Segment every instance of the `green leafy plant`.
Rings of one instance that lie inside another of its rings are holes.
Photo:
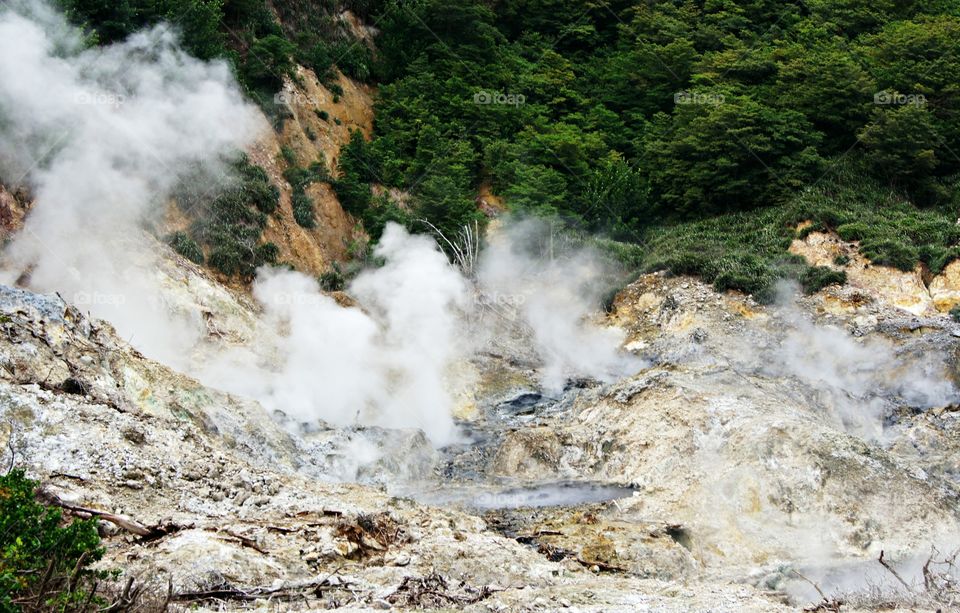
[[[200,265],[204,264],[204,255],[202,250],[198,244],[185,232],[175,232],[168,237],[167,242],[178,254]]]
[[[43,506],[35,498],[36,482],[26,478],[22,470],[16,469],[0,477],[0,611],[47,611],[70,612],[95,611],[108,603],[95,594],[98,580],[106,579],[109,573],[92,569],[91,565],[103,557],[95,520],[76,520],[65,524],[59,509]]]

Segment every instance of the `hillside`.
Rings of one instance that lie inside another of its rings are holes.
[[[65,613],[202,610],[669,611],[724,612],[950,610],[960,599],[960,427],[960,173],[957,84],[960,80],[960,7],[942,0],[668,1],[462,0],[10,0],[0,10],[0,612]]]

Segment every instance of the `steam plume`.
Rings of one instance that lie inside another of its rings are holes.
[[[499,298],[514,306],[522,321],[529,327],[536,352],[542,361],[541,384],[550,394],[561,391],[567,378],[581,376],[609,382],[635,372],[643,365],[638,359],[619,350],[625,338],[621,330],[601,327],[589,320],[599,309],[603,293],[610,287],[611,273],[608,263],[596,253],[586,248],[569,246],[554,238],[546,222],[530,219],[510,224],[491,236],[490,244],[482,254],[478,276],[481,289],[488,294]]]
[[[29,267],[31,288],[40,291],[57,291],[99,317],[110,320],[122,334],[151,356],[174,363],[197,338],[198,321],[166,312],[149,247],[138,235],[145,220],[161,212],[176,182],[192,167],[216,165],[222,156],[248,143],[262,126],[255,109],[244,101],[225,62],[200,62],[179,49],[174,31],[161,25],[109,47],[85,49],[76,30],[44,2],[19,0],[0,7],[0,177],[9,184],[28,183],[40,204],[28,216],[25,229],[6,252],[8,281]]]

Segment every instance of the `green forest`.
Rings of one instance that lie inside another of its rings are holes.
[[[325,81],[335,66],[350,77],[377,86],[375,136],[370,142],[355,133],[331,179],[342,204],[376,238],[387,221],[398,221],[419,232],[431,231],[424,219],[450,236],[465,224],[485,221],[475,199],[482,188],[501,197],[512,212],[554,218],[572,232],[594,235],[633,268],[699,274],[720,288],[738,288],[768,298],[776,278],[794,278],[811,290],[842,279],[842,272],[811,268],[785,252],[800,220],[836,230],[844,239],[861,241],[861,250],[876,262],[911,270],[920,261],[935,272],[958,255],[957,190],[960,154],[960,3],[946,0],[707,0],[703,1],[439,0],[277,0],[269,6],[262,0],[59,0],[75,22],[89,30],[96,43],[108,43],[151,23],[167,19],[181,29],[185,47],[200,58],[227,57],[249,96],[282,122],[271,96],[297,62],[311,68]],[[338,28],[335,14],[348,8],[377,30],[374,50]],[[371,184],[400,188],[412,195],[410,208],[373,195]]]

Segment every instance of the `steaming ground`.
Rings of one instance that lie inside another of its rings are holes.
[[[42,2],[14,2],[0,12],[0,111],[5,120],[0,128],[0,176],[8,183],[27,182],[38,203],[15,242],[3,253],[8,284],[27,271],[27,285],[36,291],[57,292],[115,325],[119,333],[146,354],[180,368],[190,368],[188,357],[201,339],[204,327],[197,314],[170,309],[156,267],[155,244],[142,237],[142,226],[160,213],[183,176],[223,174],[223,159],[252,142],[262,125],[255,110],[244,101],[224,62],[203,63],[182,53],[172,32],[161,25],[110,47],[85,49],[77,32]],[[386,266],[360,275],[350,287],[364,309],[339,307],[307,276],[279,270],[261,270],[253,291],[263,307],[262,338],[212,358],[201,375],[204,380],[260,400],[266,406],[298,421],[422,429],[438,445],[456,440],[452,414],[455,383],[447,379],[452,365],[470,353],[470,339],[462,334],[471,317],[472,289],[430,240],[390,227],[376,250]],[[564,376],[588,375],[609,378],[623,371],[617,337],[580,323],[592,306],[575,285],[594,273],[598,264],[578,259],[532,272],[542,283],[511,276],[510,271],[529,262],[512,258],[509,249],[492,249],[484,269],[497,291],[525,299],[524,317],[534,328],[548,386],[561,385]],[[212,184],[210,198],[224,184]]]
[[[547,264],[523,251],[533,236],[545,232],[545,225],[527,222],[508,227],[481,255],[479,279],[472,283],[450,264],[432,238],[411,235],[395,224],[389,224],[374,253],[385,265],[359,274],[347,291],[359,301],[359,307],[342,307],[321,291],[316,281],[297,272],[263,269],[254,285],[254,295],[264,308],[264,335],[246,347],[223,354],[207,370],[204,379],[224,389],[256,398],[266,407],[311,427],[319,420],[338,426],[367,426],[422,429],[437,447],[460,440],[453,418],[457,397],[470,393],[476,381],[457,367],[473,356],[496,331],[477,311],[479,294],[509,297],[510,316],[529,331],[524,339],[542,365],[543,383],[546,390],[558,393],[569,378],[586,377],[608,382],[639,370],[641,361],[620,349],[622,333],[592,323],[587,316],[596,310],[604,287],[595,281],[605,266],[596,255],[585,251],[570,252]]]
[[[863,560],[882,545],[917,553],[936,535],[942,543],[958,542],[953,428],[949,408],[960,400],[951,376],[944,322],[928,322],[935,342],[906,339],[811,316],[811,307],[790,297],[766,312],[743,299],[696,292],[671,279],[641,280],[627,291],[614,328],[598,316],[599,301],[615,275],[595,252],[556,243],[548,227],[534,222],[510,222],[492,233],[471,278],[454,268],[432,240],[389,225],[375,253],[384,263],[359,275],[348,289],[359,305],[345,308],[322,292],[314,279],[289,270],[261,269],[252,289],[259,309],[245,338],[211,342],[200,316],[169,295],[156,243],[141,230],[162,211],[178,182],[199,166],[217,177],[224,159],[250,142],[263,127],[258,112],[243,100],[225,64],[198,62],[182,53],[171,31],[161,26],[106,49],[84,49],[77,34],[41,2],[13,2],[0,8],[0,179],[28,185],[38,200],[23,230],[4,252],[5,278],[41,292],[55,292],[113,324],[133,346],[212,385],[257,401],[301,438],[275,449],[295,448],[312,471],[331,466],[306,442],[327,424],[346,429],[352,463],[338,475],[356,479],[364,466],[391,461],[396,475],[413,462],[432,468],[430,452],[410,430],[424,431],[431,448],[463,442],[467,452],[486,451],[478,478],[492,484],[534,484],[553,495],[564,490],[549,485],[571,479],[635,486],[641,493],[597,519],[605,538],[625,538],[612,560],[604,548],[583,546],[579,554],[680,580],[693,575],[693,569],[758,566],[780,582],[776,564],[803,561],[824,577],[850,559]],[[465,394],[486,410],[470,417],[499,435],[474,446],[455,419]],[[655,531],[633,540],[635,527],[651,515],[683,526],[683,538]],[[519,416],[493,410],[527,393],[552,399]],[[843,574],[836,584],[863,585],[859,574]],[[470,370],[479,362],[499,370],[495,376]],[[280,440],[274,425],[260,428]],[[259,450],[255,436],[243,440]]]
[[[128,41],[103,48],[85,48],[79,33],[43,1],[15,0],[0,6],[0,177],[9,185],[28,184],[38,203],[14,243],[4,251],[8,284],[28,270],[30,288],[46,292],[57,291],[97,316],[111,321],[122,335],[147,354],[184,367],[184,348],[197,341],[201,325],[196,314],[173,314],[164,308],[152,244],[136,239],[145,221],[160,215],[179,179],[198,166],[216,169],[226,155],[249,144],[265,125],[255,108],[244,101],[226,63],[197,61],[180,50],[174,33],[163,25],[132,36]]]
[[[386,265],[361,274],[349,288],[361,306],[344,308],[322,293],[314,280],[293,271],[262,269],[252,292],[263,308],[257,336],[243,346],[203,352],[203,365],[191,366],[190,357],[203,342],[204,326],[196,312],[171,307],[157,268],[156,244],[141,229],[162,211],[179,181],[200,169],[212,178],[211,197],[229,181],[222,162],[265,128],[257,111],[244,101],[225,63],[196,61],[178,48],[174,33],[162,25],[107,48],[84,48],[80,35],[44,2],[22,0],[4,5],[0,17],[0,176],[9,184],[27,183],[38,201],[23,230],[3,253],[6,282],[19,279],[36,291],[57,292],[115,325],[120,334],[148,355],[180,368],[190,368],[210,384],[257,399],[266,407],[300,423],[421,429],[438,446],[459,440],[452,416],[456,401],[476,382],[455,367],[504,334],[520,336],[537,367],[539,385],[546,394],[559,395],[568,380],[579,377],[609,383],[639,371],[645,362],[621,350],[623,331],[594,324],[591,319],[614,274],[596,253],[559,244],[546,225],[532,221],[509,223],[491,236],[470,281],[450,264],[432,241],[390,226],[376,252]],[[858,341],[843,332],[813,325],[786,303],[780,308],[785,333],[778,348],[766,348],[762,367],[769,375],[797,377],[814,393],[832,421],[867,440],[880,440],[892,395],[918,411],[956,401],[956,389],[943,377],[942,356],[930,355],[904,362],[882,341]],[[742,347],[746,356],[758,348]]]

